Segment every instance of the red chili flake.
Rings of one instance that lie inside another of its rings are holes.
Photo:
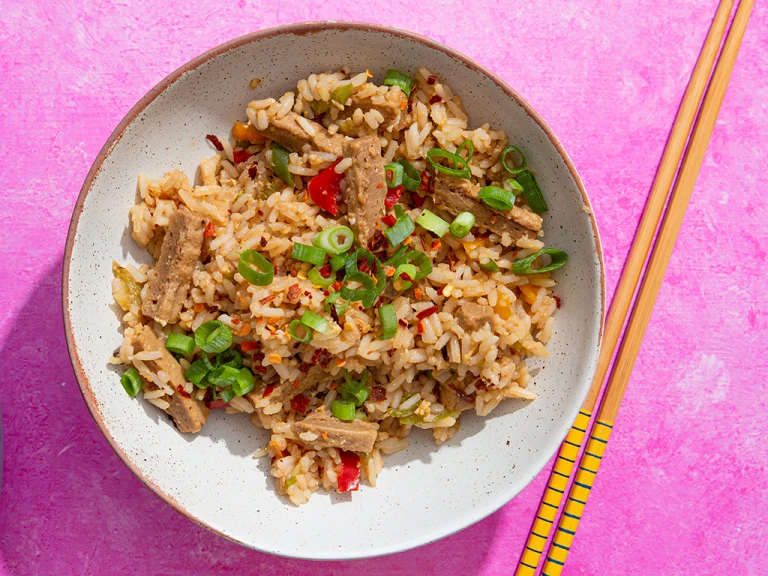
[[[450,383],[449,385],[457,394],[460,398],[466,402],[474,404],[474,399],[464,391],[454,384]]]
[[[261,247],[266,247],[268,242],[264,236],[261,236],[260,240],[259,242]]]
[[[233,159],[235,164],[238,164],[244,162],[253,155],[244,150],[233,150]]]
[[[420,238],[424,251],[428,251],[428,247],[427,242],[425,236],[420,236]]]
[[[422,311],[417,314],[417,318],[418,320],[422,320],[437,312],[438,310],[438,306],[432,306]]]
[[[480,378],[476,381],[475,381],[474,385],[477,390],[487,390],[488,386],[486,382],[483,378]]]
[[[430,186],[431,180],[428,172],[425,170],[421,172],[419,191],[423,193],[423,195],[430,191]]]
[[[412,193],[411,197],[414,205],[415,205],[415,207],[419,208],[424,204],[425,198],[425,197],[420,195],[417,193]]]
[[[367,260],[363,259],[359,259],[357,262],[358,268],[361,272],[363,272],[367,274],[370,274],[371,270]]]
[[[248,173],[249,177],[253,180],[256,179],[258,172],[257,165],[253,165],[248,168]]]
[[[311,295],[310,294],[310,292],[308,291],[304,291],[304,295],[307,296]]]
[[[325,116],[325,113],[321,113],[317,115],[316,115],[314,119],[316,122],[322,124]]]
[[[288,301],[292,301],[300,296],[301,290],[299,284],[292,284],[288,289],[286,294],[286,298]]]
[[[266,374],[267,370],[266,367],[262,366],[254,366],[253,369],[254,370],[263,375]]]
[[[440,240],[435,240],[431,243],[430,250],[430,251],[434,251],[439,249],[441,247],[441,243]]]
[[[330,306],[330,315],[335,322],[340,326],[341,326],[341,324],[336,307],[336,305],[335,304]]]
[[[399,318],[398,323],[401,327],[406,328],[408,327],[408,323],[404,320]]]
[[[323,294],[326,298],[327,297],[330,295],[330,292],[327,290],[323,290]]]
[[[442,98],[438,95],[436,94],[430,98],[428,102],[429,104],[433,104],[437,103],[442,102]]]
[[[183,397],[188,398],[190,398],[190,394],[186,392],[186,390],[180,385],[179,384],[176,388],[177,392]]]
[[[264,360],[265,356],[266,355],[262,352],[255,352],[252,356],[252,360],[255,364],[259,364]]]
[[[424,326],[422,322],[420,320],[417,324],[417,334],[423,334],[424,332]]]
[[[343,285],[341,282],[342,281],[337,280],[331,286],[335,292],[339,292]]]
[[[206,402],[207,407],[211,410],[220,409],[225,407],[229,404],[220,400],[217,400],[215,401]]]
[[[440,286],[436,291],[437,295],[442,296],[443,294],[444,286]]]
[[[386,241],[386,237],[380,229],[376,229],[373,236],[369,242],[369,251],[376,252],[380,250],[384,245]]]
[[[332,354],[327,350],[322,348],[318,348],[314,353],[312,357],[310,362],[313,364],[320,364],[324,369],[332,358]]]
[[[223,151],[224,150],[223,146],[220,141],[215,135],[209,134],[210,135],[206,135],[206,139],[210,141],[215,148],[219,151]]]
[[[231,321],[233,324],[238,325],[241,323],[240,319],[236,318],[231,319]]]
[[[404,187],[403,185],[388,189],[384,202],[385,208],[392,208],[399,200],[404,191]]]
[[[297,272],[293,264],[289,270],[289,274],[293,277],[295,277],[297,276]]]
[[[413,292],[414,294],[414,296],[417,300],[421,300],[422,298],[422,292],[420,288],[416,287]]]
[[[330,278],[333,271],[330,264],[328,263],[324,265],[319,269],[319,271],[320,275],[325,278]]]
[[[255,342],[251,341],[245,341],[240,344],[240,346],[241,350],[245,353],[251,352],[256,350],[259,348],[259,344]]]
[[[291,406],[294,411],[302,414],[306,413],[308,406],[311,400],[302,394],[300,394],[291,399]]]
[[[272,294],[260,300],[260,303],[263,305],[271,301],[276,298],[276,294]]]
[[[206,227],[204,231],[204,238],[208,238],[214,235],[215,231],[215,227],[213,223],[209,222]]]
[[[391,214],[387,214],[381,219],[383,223],[390,227],[395,225],[396,221],[396,220],[395,216]]]
[[[386,185],[383,183],[378,183],[377,186],[377,188],[382,188]]]
[[[427,79],[427,84],[429,85],[433,85],[437,83],[438,79],[435,75],[429,75]]]
[[[413,282],[413,280],[410,276],[410,275],[405,272],[402,272],[399,277],[407,282]]]
[[[265,388],[263,392],[262,397],[267,397],[271,395],[274,390],[276,386],[274,384],[270,384],[265,387]]]
[[[559,297],[555,296],[553,297],[554,299],[556,304],[556,308],[558,308],[558,310],[561,306],[561,300]]]
[[[302,362],[298,367],[300,372],[304,374],[308,373],[311,367],[311,365],[305,362]]]
[[[386,389],[381,386],[375,386],[371,389],[371,393],[370,397],[373,402],[380,402],[386,399]]]
[[[257,213],[259,216],[263,216],[264,213],[263,212],[260,208],[259,210],[258,208]]]
[[[449,267],[451,271],[455,271],[455,266],[457,262],[457,261],[450,253],[446,256],[449,262]]]

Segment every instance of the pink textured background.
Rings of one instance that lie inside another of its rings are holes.
[[[209,533],[175,513],[134,478],[107,445],[84,406],[66,355],[60,309],[61,258],[71,211],[90,164],[118,121],[153,84],[199,53],[243,33],[290,22],[323,19],[369,20],[412,30],[459,49],[508,81],[547,119],[571,155],[589,191],[602,230],[610,292],[614,287],[678,103],[715,8],[716,0],[603,2],[599,0],[504,2],[477,2],[471,10],[447,0],[430,9],[424,0],[377,0],[357,9],[348,2],[202,1],[169,0],[164,2],[4,2],[0,33],[0,146],[4,171],[0,226],[0,384],[5,440],[5,472],[0,503],[0,574],[287,574],[330,575],[441,574],[494,575],[512,572],[546,479],[544,474],[504,509],[465,531],[424,548],[376,560],[341,563],[314,563],[276,558],[241,548]],[[766,288],[768,113],[768,10],[762,2],[753,15],[713,139],[613,439],[567,566],[567,574],[762,574],[768,548],[767,399],[768,335]]]

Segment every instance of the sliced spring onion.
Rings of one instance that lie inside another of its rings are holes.
[[[136,368],[130,366],[124,373],[121,378],[121,384],[129,396],[135,397],[138,393],[142,386],[141,378]]]
[[[415,226],[410,216],[404,214],[403,216],[398,218],[393,226],[384,231],[392,247],[394,247],[401,243],[415,231]]]
[[[450,225],[450,234],[456,238],[464,238],[469,233],[476,222],[476,218],[472,212],[462,212],[456,216],[456,217]]]
[[[306,326],[298,319],[294,319],[289,323],[288,330],[289,334],[293,339],[303,343],[308,343],[311,341],[313,333],[311,329]]]
[[[351,421],[355,419],[355,403],[347,400],[333,400],[331,403],[331,412],[333,417],[343,421]]]
[[[383,84],[391,86],[397,86],[409,97],[414,85],[414,80],[405,74],[395,69],[389,69],[386,74]]]
[[[306,245],[294,241],[291,257],[292,258],[299,261],[306,262],[316,265],[321,265],[325,262],[326,252],[322,248]]]
[[[238,273],[246,279],[250,283],[259,286],[267,286],[273,281],[275,269],[273,265],[261,254],[251,249],[246,249],[240,255],[238,265]]]
[[[455,153],[459,157],[461,152],[466,146],[467,150],[467,163],[472,159],[474,152],[474,145],[471,139],[467,139],[458,147]]]
[[[516,197],[518,197],[523,194],[524,190],[521,184],[517,182],[518,181],[514,179],[510,178],[503,182],[503,188],[511,193]]]
[[[417,272],[417,269],[415,265],[408,263],[403,263],[396,267],[393,278],[393,287],[400,292],[406,290],[412,286]]]
[[[330,261],[331,268],[335,272],[345,267],[348,258],[348,254],[339,254],[332,257]]]
[[[215,368],[207,357],[204,355],[190,364],[190,368],[186,372],[185,376],[188,381],[201,388],[208,387],[201,384],[206,375]]]
[[[177,354],[186,355],[190,354],[194,351],[195,345],[194,339],[188,336],[176,333],[169,334],[165,344],[166,348],[170,351]]]
[[[432,272],[433,266],[427,254],[416,250],[412,250],[406,255],[407,261],[416,265],[418,269],[414,279],[417,280],[422,280]]]
[[[239,369],[224,365],[225,366],[219,366],[207,375],[207,379],[211,384],[219,387],[220,388],[228,388],[236,381]]]
[[[526,201],[532,210],[536,213],[540,214],[548,211],[548,207],[541,190],[535,177],[531,172],[526,170],[517,176],[518,183],[522,185]]]
[[[391,265],[396,266],[400,263],[404,261],[405,254],[408,250],[408,246],[401,246],[383,263],[386,265]]]
[[[370,308],[378,297],[380,293],[375,290],[376,289],[364,290],[351,289],[345,286],[339,292],[342,298],[350,302],[360,301],[365,308]]]
[[[482,200],[487,205],[497,210],[509,210],[514,207],[515,197],[512,193],[502,188],[495,186],[484,186],[478,193],[477,198]]]
[[[219,400],[225,404],[229,403],[236,395],[236,393],[233,388],[235,386],[219,391]]]
[[[374,267],[375,255],[359,247],[356,251],[350,254],[345,264],[345,276],[346,280],[359,282],[367,290],[373,290],[376,288],[375,281],[369,274],[359,270],[357,263],[358,259],[364,259],[370,268]]]
[[[286,148],[275,141],[272,146],[271,157],[271,166],[274,173],[287,185],[293,187],[294,183],[293,177],[289,169],[289,157],[290,151]]]
[[[500,160],[503,166],[510,174],[515,175],[519,174],[527,169],[527,160],[524,154],[515,146],[510,145],[505,147],[500,157]],[[519,158],[519,162],[512,161],[512,165],[508,164],[507,157],[511,154],[516,154]]]
[[[253,390],[255,386],[255,382],[253,374],[250,368],[244,367],[239,370],[236,380],[232,385],[233,392],[238,396],[242,396]]]
[[[420,399],[414,398],[421,395],[417,392],[413,392],[403,397],[398,408],[389,410],[388,414],[394,417],[401,418],[409,416],[415,413],[416,410],[420,403]]]
[[[219,353],[229,348],[232,343],[233,337],[231,330],[219,320],[212,320],[202,324],[195,332],[195,342],[204,352],[211,353]]]
[[[512,273],[518,275],[543,273],[551,271],[561,267],[567,262],[568,258],[567,253],[561,250],[554,248],[546,248],[514,262],[510,269]],[[551,256],[551,261],[549,265],[538,269],[532,269],[531,265],[536,259],[545,254]]]
[[[479,263],[480,268],[484,271],[494,273],[499,271],[499,267],[497,263],[493,260],[489,258],[482,258]]]
[[[403,179],[402,184],[406,190],[413,192],[418,191],[421,184],[421,174],[413,165],[403,158],[399,158],[396,162],[403,167]]]
[[[331,100],[343,105],[345,104],[351,95],[353,88],[352,83],[347,83],[338,86],[332,91],[330,93]]]
[[[349,250],[353,243],[354,239],[354,234],[351,229],[345,226],[337,225],[326,229],[315,236],[312,240],[313,245],[324,250],[329,253],[335,255],[341,254]]]
[[[326,312],[330,313],[331,309],[331,306],[335,306],[336,312],[338,316],[343,315],[346,311],[349,305],[349,301],[345,301],[341,304],[337,303],[340,296],[340,292],[334,292],[329,295],[324,302],[324,308]]]
[[[429,210],[425,209],[416,220],[419,225],[440,237],[444,236],[451,225],[447,222]]]
[[[391,163],[384,166],[386,184],[388,188],[395,188],[403,184],[404,169],[402,165],[398,163]]]
[[[398,322],[397,315],[395,309],[394,304],[386,304],[379,307],[378,312],[379,318],[382,324],[382,333],[380,337],[381,340],[385,340],[393,338],[397,334]]]
[[[314,286],[317,286],[324,289],[330,287],[335,281],[335,275],[333,274],[327,278],[323,276],[320,272],[318,267],[314,267],[307,272],[307,276]]]
[[[231,348],[216,355],[216,366],[228,365],[239,370],[242,367],[243,361],[241,354],[235,349]]]
[[[370,392],[366,384],[368,372],[366,371],[362,379],[358,381],[349,379],[347,374],[345,377],[348,383],[341,387],[340,392],[342,399],[353,402],[356,407],[360,407],[366,400],[369,396]]]
[[[307,310],[303,314],[300,320],[303,325],[323,334],[328,334],[331,330],[329,322],[325,319],[311,311]]]
[[[427,157],[434,169],[453,176],[468,179],[472,175],[467,160],[455,154],[439,148],[432,148],[427,153]],[[450,160],[454,163],[452,167],[442,165],[437,162],[437,158],[445,158]],[[460,169],[458,166],[462,166]]]
[[[395,214],[396,220],[405,216],[405,210],[402,204],[396,204],[393,209]]]

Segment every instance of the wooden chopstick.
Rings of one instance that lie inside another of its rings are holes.
[[[593,381],[577,418],[561,446],[517,569],[516,576],[532,576],[536,570],[571,476],[593,412],[625,322],[634,294],[688,139],[722,41],[733,5],[733,0],[721,0],[686,89],[653,183],[641,220],[616,290],[606,322],[603,340]]]
[[[542,574],[546,576],[559,576],[562,571],[609,438],[660,289],[699,172],[718,116],[750,15],[754,0],[741,0],[731,25],[705,97],[668,206],[665,214],[622,341],[590,438],[580,462],[579,470],[568,494],[568,499],[553,539]]]

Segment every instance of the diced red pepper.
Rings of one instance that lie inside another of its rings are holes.
[[[209,222],[206,227],[204,231],[204,238],[208,238],[214,235],[215,231],[215,227],[213,223]]]
[[[338,475],[338,492],[344,492],[356,491],[359,489],[360,477],[360,458],[356,453],[343,450],[339,450],[341,462],[340,469],[337,473]]]
[[[386,208],[392,208],[399,200],[404,190],[404,186],[403,185],[388,189],[384,204]]]
[[[211,410],[220,409],[225,407],[229,404],[220,400],[214,400],[216,401],[211,401],[207,403],[207,407]]]
[[[417,314],[417,318],[418,320],[422,320],[428,317],[438,311],[438,307],[436,306],[432,306],[422,311]]]
[[[275,388],[275,384],[271,384],[266,386],[262,395],[262,397],[267,397],[271,395]]]
[[[309,181],[308,188],[310,198],[319,206],[327,211],[335,217],[338,213],[338,204],[340,196],[340,187],[344,174],[337,174],[334,169],[340,160],[323,170]]]
[[[302,394],[300,394],[291,399],[291,406],[293,410],[297,412],[302,414],[306,413],[310,400],[309,398]]]
[[[390,227],[395,225],[396,221],[396,220],[395,216],[391,214],[386,215],[382,217],[382,222],[388,226]]]
[[[244,162],[252,155],[245,150],[233,150],[233,159],[235,164],[239,163]]]
[[[329,264],[324,264],[319,270],[320,275],[325,278],[330,278],[333,271],[331,265]]]

